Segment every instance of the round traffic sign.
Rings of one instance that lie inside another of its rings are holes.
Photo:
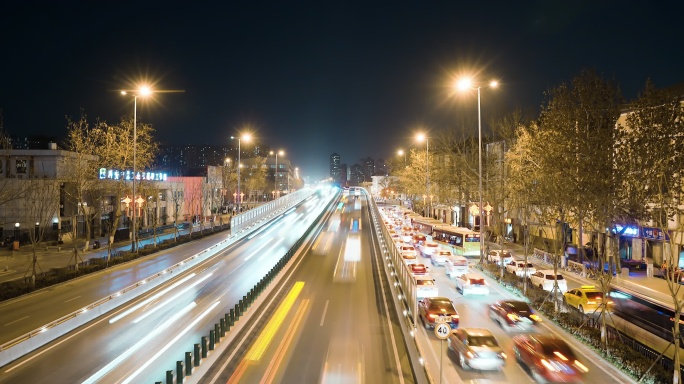
[[[443,323],[441,323],[436,325],[435,329],[435,333],[438,338],[443,340],[447,339],[450,333],[451,329],[450,325]]]

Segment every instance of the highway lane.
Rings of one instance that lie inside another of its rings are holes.
[[[386,279],[377,275],[376,246],[368,230],[370,226],[365,198],[347,200],[343,211],[332,215],[325,228],[288,279],[288,288],[301,287],[297,297],[289,301],[286,294],[279,305],[287,304],[287,315],[277,324],[272,322],[260,327],[259,335],[249,336],[253,342],[238,355],[228,354],[220,365],[200,382],[207,383],[269,383],[273,382],[292,383],[406,383],[414,381],[403,339],[393,307]],[[263,354],[256,354],[266,334],[273,338],[269,345],[261,348]]]
[[[332,196],[313,198],[254,237],[247,238],[165,285],[160,287],[117,310],[2,368],[0,381],[45,383],[102,382],[151,382],[164,379],[166,369],[174,369],[176,360],[182,360],[185,351],[192,351],[193,344],[198,342],[246,293],[304,233],[309,224],[315,220]]]
[[[464,296],[455,290],[455,282],[446,275],[444,267],[431,265],[429,258],[418,256],[419,260],[429,267],[428,272],[435,280],[439,290],[439,295],[447,297],[452,300],[460,316],[460,327],[473,327],[489,329],[495,336],[509,357],[503,370],[490,372],[461,369],[458,365],[457,356],[453,353],[444,348],[443,363],[444,372],[455,371],[463,381],[472,380],[489,380],[493,383],[533,383],[534,381],[526,370],[515,361],[512,349],[513,345],[512,337],[520,333],[504,331],[489,318],[488,307],[491,303],[501,299],[516,299],[513,295],[499,286],[495,280],[485,277],[490,287],[490,294],[485,296]],[[602,359],[592,351],[576,341],[574,337],[548,321],[544,321],[538,328],[536,332],[556,334],[569,342],[582,361],[589,369],[589,373],[585,375],[585,383],[621,383],[630,382],[630,379]],[[429,338],[431,348],[427,353],[431,354],[435,361],[439,361],[441,342],[435,335],[432,329],[426,330],[419,319],[418,324],[418,332],[424,337]],[[475,271],[473,263],[470,271]],[[444,377],[449,377],[447,372]]]

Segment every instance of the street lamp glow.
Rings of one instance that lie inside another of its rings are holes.
[[[457,83],[457,88],[462,91],[473,88],[472,87],[472,80],[469,78],[461,78]]]

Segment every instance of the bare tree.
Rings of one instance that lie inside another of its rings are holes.
[[[183,208],[184,203],[185,199],[184,192],[184,184],[179,182],[172,182],[171,184],[170,193],[171,201],[173,205],[174,233],[174,241],[177,241],[178,231],[178,217]]]
[[[52,224],[52,220],[58,212],[59,208],[59,181],[36,179],[32,179],[25,182],[29,185],[24,202],[25,221],[29,223],[35,223],[35,227],[29,230],[29,237],[32,247],[32,261],[30,266],[26,273],[31,273],[30,286],[35,289],[35,282],[37,271],[39,268],[37,257],[37,247],[43,240],[45,232]]]

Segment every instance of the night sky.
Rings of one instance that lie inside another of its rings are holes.
[[[483,122],[518,108],[537,116],[546,90],[576,77],[582,69],[589,68],[618,81],[627,100],[636,97],[648,77],[660,88],[684,82],[683,7],[676,2],[648,3],[600,1],[548,1],[521,2],[472,1],[352,2],[230,2],[206,4],[199,2],[164,2],[157,5],[124,2],[4,3],[0,12],[0,106],[3,110],[5,130],[12,135],[44,134],[65,137],[66,115],[77,119],[83,108],[90,118],[115,122],[132,111],[132,102],[116,91],[146,81],[158,89],[186,91],[159,95],[138,104],[139,120],[153,124],[158,141],[165,144],[229,144],[229,137],[248,127],[266,145],[284,149],[292,162],[312,181],[328,176],[329,155],[336,151],[349,166],[363,157],[388,158],[414,144],[414,132],[425,128],[431,136],[467,121],[476,133],[477,93],[453,95],[449,87],[456,77],[470,73],[483,82],[496,78],[502,83],[498,90],[482,90]]]

